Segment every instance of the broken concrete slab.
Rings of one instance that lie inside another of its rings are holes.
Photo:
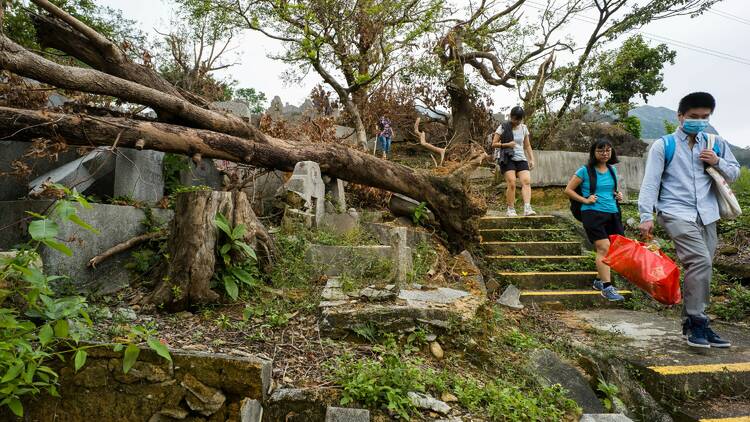
[[[432,290],[402,290],[399,294],[398,298],[406,301],[410,304],[414,304],[420,302],[434,304],[448,304],[453,303],[460,299],[471,295],[468,292],[449,288],[440,287]]]
[[[542,385],[550,386],[559,384],[568,391],[568,396],[573,400],[587,413],[606,413],[604,407],[590,386],[588,381],[576,368],[562,360],[555,352],[545,349],[541,349],[533,351],[530,361],[531,370],[537,377]]]
[[[33,146],[30,142],[0,141],[0,201],[16,200],[26,196],[29,190],[28,186],[28,182],[79,157],[75,150],[71,148],[52,157],[36,158],[23,157],[31,150]],[[30,173],[26,176],[18,176],[10,174],[14,171],[13,164],[15,160],[19,160],[30,167]]]
[[[397,227],[392,231],[391,244],[394,255],[393,259],[396,264],[396,281],[399,283],[405,283],[408,279],[413,270],[413,264],[412,249],[408,246],[407,231],[405,227]]]
[[[519,310],[523,309],[524,307],[520,300],[521,292],[518,288],[511,284],[512,285],[507,286],[502,295],[497,299],[497,303],[508,307],[512,309]]]
[[[356,211],[354,214],[347,212],[345,213],[326,213],[321,220],[320,226],[338,235],[343,235],[351,232],[359,227],[359,220]]]
[[[325,422],[370,422],[370,414],[369,410],[363,409],[345,408],[328,406],[326,413]]]
[[[77,191],[84,192],[99,179],[111,173],[115,168],[115,154],[111,151],[109,147],[98,147],[84,156],[64,164],[49,171],[41,175],[29,183],[29,195],[33,196],[42,192],[44,182],[60,184],[70,188],[76,188]]]
[[[346,182],[337,178],[328,176],[324,176],[323,179],[325,183],[325,196],[330,199],[336,208],[336,212],[342,213],[347,209],[345,193],[345,188]]]
[[[262,422],[263,412],[263,408],[261,404],[258,400],[248,398],[242,399],[240,410],[240,422]]]
[[[115,172],[113,192],[114,197],[125,197],[151,205],[156,204],[163,196],[164,191],[163,168],[162,161],[164,156],[164,152],[145,150],[141,151],[127,148],[119,148],[115,164]]]
[[[392,236],[392,231],[397,227],[403,227],[407,233],[407,246],[414,249],[423,243],[429,243],[431,240],[431,234],[425,230],[421,230],[418,228],[399,226],[393,224],[376,222],[369,222],[365,221],[360,223],[362,228],[373,234],[375,238],[379,240],[381,244],[388,244]],[[372,215],[361,212],[361,221],[372,216]]]
[[[76,290],[93,294],[107,294],[126,287],[132,281],[130,271],[124,267],[130,255],[126,251],[100,263],[96,268],[88,268],[87,264],[90,259],[115,245],[147,232],[143,223],[146,218],[145,212],[135,207],[92,203],[92,209],[77,207],[80,218],[101,232],[101,235],[88,231],[68,221],[59,223],[58,238],[66,241],[74,254],[70,257],[44,246],[39,250],[47,272],[51,275],[66,275],[70,277],[69,281]],[[6,221],[17,222],[0,232],[0,249],[10,249],[28,239],[27,228],[25,219],[28,215],[26,211],[45,213],[54,202],[47,200],[0,202],[0,213]],[[172,210],[152,209],[155,220],[159,223],[166,224],[171,220],[173,214]]]
[[[390,271],[377,276],[382,281],[391,281],[395,276],[396,267],[393,262],[393,251],[391,246],[374,245],[370,246],[343,246],[311,245],[306,252],[306,258],[321,275],[333,277],[345,274],[353,275],[357,272],[368,271],[374,271],[379,268],[384,268]]]

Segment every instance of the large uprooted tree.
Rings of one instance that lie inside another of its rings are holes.
[[[338,144],[313,144],[290,139],[278,139],[266,135],[250,124],[235,116],[210,109],[205,102],[193,95],[185,95],[164,79],[152,68],[133,61],[119,46],[85,24],[46,0],[32,1],[48,14],[35,22],[42,46],[48,44],[90,67],[79,67],[57,63],[26,49],[4,34],[0,34],[0,69],[62,89],[118,98],[122,102],[151,107],[159,117],[153,120],[112,110],[101,110],[78,114],[7,107],[0,107],[0,140],[30,141],[41,138],[71,145],[123,147],[155,150],[186,155],[196,160],[215,158],[272,169],[291,171],[298,162],[307,160],[319,163],[322,171],[334,177],[407,195],[427,204],[435,213],[447,235],[457,246],[473,238],[475,230],[472,220],[483,213],[483,204],[469,195],[469,185],[466,173],[481,160],[481,156],[467,162],[448,175],[437,175],[396,164]]]

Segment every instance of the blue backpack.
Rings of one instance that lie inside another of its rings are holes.
[[[674,157],[676,148],[676,142],[674,134],[668,134],[661,138],[664,143],[665,155],[665,159],[664,170],[668,167]],[[721,148],[719,142],[715,142],[713,146],[713,151],[718,155],[716,156],[721,156]],[[702,132],[699,135],[703,134],[704,138],[707,135]]]

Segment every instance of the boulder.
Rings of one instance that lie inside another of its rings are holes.
[[[568,391],[569,397],[573,400],[587,413],[605,413],[604,407],[590,386],[588,381],[576,368],[562,360],[555,352],[545,349],[533,351],[531,358],[531,372],[535,374],[542,385],[549,386],[559,384]]]
[[[363,409],[359,409],[335,407],[329,406],[326,411],[325,422],[370,422],[370,414],[369,410]]]
[[[223,405],[227,398],[221,390],[207,386],[196,379],[195,377],[188,373],[183,378],[181,385],[190,392],[186,397],[186,401],[188,405],[192,410],[200,413],[205,416],[209,416],[217,412]]]
[[[414,406],[420,409],[429,410],[443,414],[447,414],[451,410],[450,406],[446,403],[442,401],[438,400],[431,396],[423,393],[413,392],[409,392],[407,395]]]

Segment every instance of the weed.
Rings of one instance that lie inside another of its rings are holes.
[[[510,346],[518,351],[524,351],[539,348],[540,344],[536,339],[528,335],[521,332],[515,328],[508,331],[503,338],[504,343]]]
[[[428,211],[426,202],[421,202],[414,210],[412,214],[412,220],[415,225],[419,225],[423,224],[426,220],[428,216]]]
[[[351,330],[357,335],[370,343],[377,343],[380,337],[379,331],[375,325],[370,321],[369,321],[364,324],[356,326]]]
[[[218,243],[221,268],[216,271],[214,276],[223,286],[230,297],[234,300],[238,298],[240,286],[253,287],[257,286],[259,282],[259,273],[255,251],[245,242],[246,225],[242,224],[232,227],[227,219],[219,212],[215,218],[215,224],[222,234]]]
[[[230,318],[223,313],[221,313],[215,320],[216,325],[220,328],[224,330],[226,330],[232,327],[232,322]]]
[[[623,408],[624,404],[617,396],[619,393],[619,389],[616,385],[608,383],[604,379],[599,378],[598,383],[597,390],[601,392],[605,397],[603,401],[605,407],[608,411],[612,412],[619,408]]]
[[[722,303],[717,303],[711,306],[711,312],[715,314],[720,318],[729,321],[740,321],[750,316],[750,289],[749,289],[738,283],[731,287],[725,294],[726,300]]]
[[[412,283],[418,283],[424,279],[437,258],[437,253],[428,242],[420,242],[416,247],[413,253],[412,252],[413,266],[412,270],[408,275],[408,280]]]

